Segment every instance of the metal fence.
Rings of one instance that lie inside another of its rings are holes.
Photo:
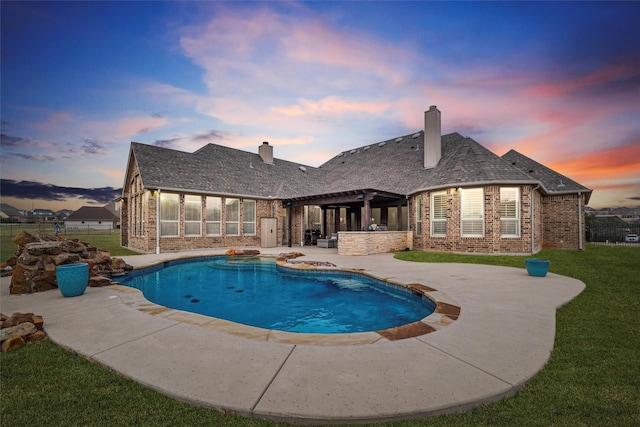
[[[607,222],[591,221],[586,224],[586,234],[587,242],[618,243],[624,243],[627,235],[632,234],[640,234],[640,225],[636,224],[626,224]]]
[[[13,223],[2,223],[0,226],[0,235],[13,237],[22,231],[26,231],[33,234],[40,233],[45,233],[54,236],[58,235],[67,236],[65,235],[77,236],[115,234],[119,233],[120,229],[96,229],[89,226],[75,226],[77,227],[66,229],[61,223],[59,227],[57,227],[52,223],[33,223],[29,224]]]

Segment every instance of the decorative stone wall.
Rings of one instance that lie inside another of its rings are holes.
[[[413,249],[413,231],[375,231],[371,232],[338,232],[338,255],[368,255],[378,253],[384,253],[402,251],[407,249]]]
[[[95,287],[107,286],[112,284],[109,277],[124,274],[134,268],[121,259],[111,257],[109,252],[78,240],[64,237],[53,237],[47,234],[41,233],[35,236],[23,231],[11,239],[17,246],[16,255],[3,264],[2,269],[11,269],[10,294],[21,294],[39,292],[57,288],[56,273],[56,266],[65,264],[82,263],[88,264],[90,276],[88,286]]]

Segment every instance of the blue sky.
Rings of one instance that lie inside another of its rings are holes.
[[[2,201],[20,208],[76,209],[83,205],[105,203],[122,184],[131,140],[192,152],[210,142],[255,152],[263,140],[272,143],[276,157],[316,167],[345,150],[421,130],[424,111],[434,104],[442,111],[443,132],[461,132],[500,155],[513,148],[595,190],[590,206],[640,206],[640,45],[640,2],[87,2],[1,2],[1,111],[2,127],[1,154]]]

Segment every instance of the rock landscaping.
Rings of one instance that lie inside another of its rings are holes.
[[[42,316],[36,315],[32,313],[14,313],[9,317],[0,313],[0,333],[1,351],[4,352],[17,348],[25,344],[39,341],[45,339],[46,335],[43,329],[44,322]]]
[[[17,245],[16,255],[0,266],[3,271],[11,271],[11,277],[10,294],[22,294],[45,291],[57,288],[56,275],[56,266],[60,265],[78,263],[85,263],[89,265],[89,281],[88,286],[93,287],[107,286],[113,284],[110,277],[124,274],[134,268],[121,259],[111,257],[109,252],[95,247],[87,243],[65,237],[55,237],[42,233],[35,236],[23,230],[11,240]]]

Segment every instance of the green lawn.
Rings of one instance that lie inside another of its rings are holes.
[[[524,389],[514,396],[464,414],[388,423],[396,426],[640,426],[640,248],[589,246],[586,251],[544,251],[535,257],[550,259],[552,272],[578,278],[588,285],[578,297],[558,311],[556,343],[550,362]],[[49,342],[45,341],[23,347],[0,356],[1,368],[0,392],[2,425],[88,425],[92,426],[131,425],[195,425],[268,426],[281,424],[233,416],[176,401],[123,378]],[[415,251],[398,253],[397,258],[420,262],[466,262],[523,267],[525,257],[509,256],[475,256],[436,254]]]
[[[84,242],[89,243],[96,247],[108,250],[112,256],[133,255],[139,254],[129,250],[120,246],[120,230],[95,230],[91,229],[73,230],[63,230],[60,234],[72,238],[77,238]],[[15,255],[17,247],[12,241],[13,237],[22,231],[26,231],[34,235],[40,232],[55,236],[53,226],[49,224],[18,224],[16,225],[4,224],[0,227],[0,262],[3,262]]]

